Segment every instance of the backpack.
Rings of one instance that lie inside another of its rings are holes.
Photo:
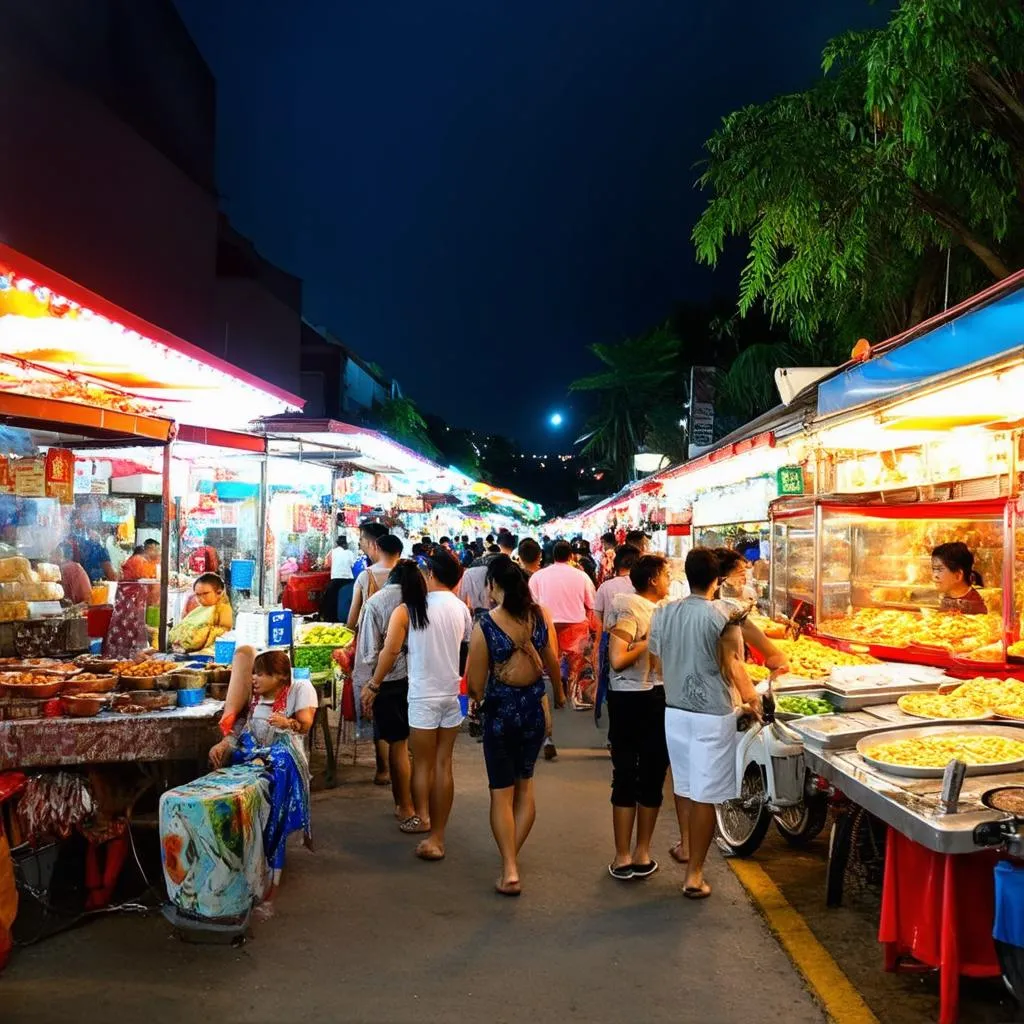
[[[527,685],[537,680],[543,673],[543,660],[533,641],[533,637],[536,627],[535,617],[531,615],[525,638],[517,641],[514,637],[502,630],[513,644],[513,651],[507,660],[500,662],[491,659],[492,675],[496,681],[509,685]],[[501,629],[497,623],[493,623],[496,628]]]

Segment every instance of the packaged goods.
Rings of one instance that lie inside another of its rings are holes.
[[[59,583],[47,582],[33,583],[22,584],[24,600],[29,601],[61,601],[64,596],[63,588]]]
[[[51,563],[39,562],[35,568],[36,573],[38,574],[41,582],[48,583],[60,583],[62,578],[60,568],[55,564]]]

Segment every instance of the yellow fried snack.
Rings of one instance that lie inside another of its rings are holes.
[[[1002,618],[997,614],[969,615],[931,611],[914,612],[891,609],[859,608],[849,616],[821,621],[819,627],[820,633],[842,639],[856,640],[899,648],[907,647],[913,644],[939,648],[953,654],[962,655],[1000,644],[1000,656],[997,660],[1001,660]]]
[[[832,668],[838,665],[851,666],[878,663],[876,659],[866,655],[858,655],[836,650],[807,637],[800,637],[797,641],[785,640],[775,640],[775,645],[787,656],[792,673],[803,678],[814,679],[824,678],[830,675]]]
[[[961,683],[950,695],[959,698],[966,698],[992,709],[997,705],[1011,703],[1016,700],[1024,700],[1024,684],[1015,679],[1002,679],[979,677]]]
[[[901,696],[897,701],[899,708],[906,713],[918,717],[936,719],[956,719],[963,720],[984,718],[991,712],[986,705],[966,696],[945,695],[937,693],[913,693]]]
[[[949,733],[941,735],[917,737],[868,747],[863,750],[864,756],[883,763],[907,767],[942,768],[951,760],[958,759],[970,766],[994,764],[1024,760],[1024,741],[980,734],[966,734]]]

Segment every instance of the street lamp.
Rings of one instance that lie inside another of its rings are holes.
[[[641,450],[636,453],[633,460],[635,472],[641,476],[646,476],[658,471],[666,466],[668,462],[668,458],[664,454],[649,452],[645,450]]]

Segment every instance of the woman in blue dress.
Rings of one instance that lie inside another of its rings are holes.
[[[554,628],[549,613],[533,602],[524,572],[507,556],[502,554],[489,563],[486,582],[493,607],[474,625],[466,673],[470,695],[482,703],[484,725],[483,746],[491,797],[490,823],[502,860],[501,875],[494,887],[503,896],[521,895],[518,855],[533,825],[536,813],[532,773],[546,733],[542,700],[545,694],[545,672],[556,688],[556,704],[564,703]]]

